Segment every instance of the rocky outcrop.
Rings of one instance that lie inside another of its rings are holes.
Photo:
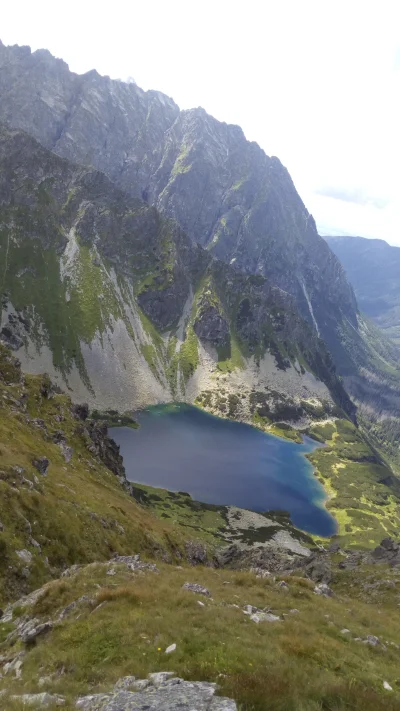
[[[85,711],[157,711],[161,708],[166,711],[224,711],[237,711],[237,706],[233,700],[223,697],[215,696],[217,685],[209,682],[189,682],[174,676],[173,672],[158,672],[149,675],[147,679],[137,679],[133,676],[121,678],[115,685],[114,689],[107,693],[86,695],[76,699],[75,708]],[[11,700],[28,707],[41,708],[64,706],[66,701],[63,696],[44,692],[35,694],[12,695]]]
[[[166,711],[189,711],[236,711],[237,707],[233,700],[223,697],[215,696],[217,685],[209,682],[189,682],[174,676],[173,672],[158,672],[149,675],[148,679],[139,680],[134,677],[127,677],[120,679],[110,693],[79,697],[76,703],[76,708],[86,711],[134,711],[157,711],[162,708]]]
[[[379,546],[374,549],[370,556],[371,563],[389,564],[392,568],[400,565],[400,544],[389,537],[382,540]]]
[[[198,711],[237,711],[236,703],[231,699],[215,696],[216,684],[211,684],[207,682],[185,681],[177,677],[165,678],[161,680],[163,672],[149,676],[158,677],[157,679],[130,681],[126,689],[118,687],[108,694],[99,694],[92,696],[84,696],[77,700],[76,708],[86,711],[112,711],[116,709],[120,711],[158,711],[161,707],[167,711],[190,711],[194,709]],[[165,671],[165,675],[171,676]],[[134,691],[135,687],[139,691]]]
[[[229,325],[223,316],[215,306],[209,304],[207,305],[202,305],[195,319],[193,327],[196,334],[203,341],[209,342],[216,347],[220,348],[229,343]]]
[[[99,407],[123,410],[178,398],[194,401],[206,381],[216,390],[215,374],[219,361],[233,361],[227,371],[244,370],[259,389],[266,386],[266,378],[273,379],[270,365],[264,366],[265,359],[271,356],[273,370],[290,371],[290,377],[284,378],[283,389],[293,390],[289,380],[294,379],[309,398],[322,392],[352,416],[353,408],[334,369],[331,357],[310,325],[300,316],[292,296],[270,284],[264,277],[242,274],[229,265],[212,258],[208,251],[193,243],[180,228],[143,202],[123,195],[102,173],[72,164],[51,153],[26,134],[0,129],[0,226],[0,254],[7,258],[3,282],[2,323],[30,323],[29,329],[20,330],[17,352],[28,372],[47,371],[59,385],[68,387],[76,400]],[[27,260],[34,266],[35,275],[23,268]],[[5,176],[12,172],[14,176],[12,191]],[[84,420],[86,413],[75,411],[76,419]]]
[[[123,463],[123,459],[120,453],[120,448],[113,439],[108,436],[108,427],[106,422],[101,422],[91,420],[80,430],[82,434],[89,438],[90,442],[88,445],[88,449],[91,453],[96,455],[102,463],[115,474],[121,477],[125,477],[125,469]]]

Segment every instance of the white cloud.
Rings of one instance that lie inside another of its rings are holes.
[[[150,3],[116,0],[111,5],[98,2],[70,0],[62,14],[56,13],[54,3],[47,0],[21,0],[2,9],[1,39],[7,43],[30,44],[33,48],[46,47],[55,55],[63,57],[74,71],[83,72],[95,67],[99,72],[115,77],[134,77],[139,86],[161,90],[173,97],[183,109],[201,105],[218,118],[242,126],[249,139],[256,140],[269,154],[277,155],[288,168],[308,208],[314,215],[321,231],[334,231],[380,237],[400,244],[399,181],[400,143],[398,139],[400,122],[400,43],[398,37],[400,10],[398,0],[301,0],[246,0],[203,0],[199,2],[184,0],[154,0]],[[348,201],[351,196],[368,196],[364,203]],[[330,195],[345,196],[346,200],[321,195],[329,187]]]

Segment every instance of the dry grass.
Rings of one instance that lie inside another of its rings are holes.
[[[133,586],[124,585],[116,588],[104,587],[97,593],[96,597],[96,601],[99,605],[104,602],[112,602],[118,600],[122,598],[127,600],[131,603],[142,603],[142,599],[138,596]]]
[[[337,582],[338,596],[332,599],[320,598],[309,589],[310,583],[298,576],[285,576],[291,590],[284,592],[270,579],[258,579],[252,574],[201,568],[176,568],[162,563],[159,576],[153,573],[135,574],[119,563],[111,580],[106,574],[107,567],[99,564],[86,567],[72,578],[50,586],[35,608],[35,615],[42,608],[42,618],[55,617],[65,605],[85,594],[95,599],[94,606],[83,606],[75,610],[28,654],[24,663],[23,687],[34,692],[39,676],[54,675],[48,691],[65,694],[71,701],[77,694],[107,690],[122,676],[132,674],[140,678],[154,671],[170,669],[187,679],[204,679],[220,683],[222,693],[236,698],[242,711],[393,711],[400,708],[400,653],[390,642],[400,643],[400,625],[397,603],[390,589],[379,607],[341,592],[341,582]],[[241,610],[247,604],[268,608],[285,618],[281,623],[255,625]],[[354,637],[365,637],[371,633],[388,642],[386,651],[355,642]],[[212,600],[181,589],[186,581],[201,583],[211,590]],[[167,656],[164,651],[172,642],[177,644],[177,651]],[[392,575],[391,571],[375,568],[378,578]],[[385,679],[395,690],[390,694],[383,689]],[[340,633],[343,628],[351,629],[351,636]],[[292,608],[300,610],[296,615],[289,612]]]

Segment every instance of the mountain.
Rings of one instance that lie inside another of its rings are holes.
[[[317,335],[298,314],[292,297],[276,287],[272,287],[264,277],[240,274],[189,239],[176,223],[161,216],[155,208],[118,190],[101,172],[68,162],[47,150],[28,134],[2,129],[0,133],[0,250],[2,264],[1,289],[3,304],[2,340],[16,351],[26,370],[50,373],[61,385],[67,385],[74,396],[101,409],[114,408],[121,410],[174,399],[194,400],[203,394],[228,392],[244,418],[250,420],[257,405],[253,393],[262,390],[259,403],[297,403],[301,419],[301,401],[314,398],[328,413],[335,403],[352,414],[352,406],[335,372],[331,357]]]
[[[200,108],[182,113],[170,98],[90,72],[80,77],[48,52],[0,46],[0,708],[81,708],[89,711],[179,709],[266,711],[327,708],[339,711],[396,711],[399,707],[398,671],[400,634],[398,618],[400,483],[377,450],[389,441],[393,455],[400,422],[400,384],[395,345],[358,311],[356,299],[339,261],[319,235],[285,168],[244,137],[239,128],[219,123]],[[130,411],[155,402],[191,401],[217,414],[244,421],[299,442],[302,432],[325,444],[307,456],[328,496],[325,504],[338,523],[333,542],[297,532],[285,511],[259,513],[193,501],[189,495],[127,482],[118,446],[107,435],[108,424],[136,425]]]
[[[358,413],[371,441],[379,448],[386,452],[397,468],[400,464],[400,459],[398,443],[400,434],[399,418],[400,414],[399,401],[400,393],[398,376],[400,332],[400,283],[399,279],[400,249],[392,247],[382,240],[374,240],[358,237],[327,237],[327,242],[341,260],[355,289],[361,308],[373,321],[364,320],[369,333],[370,354],[360,358],[360,352],[355,355],[366,375],[361,388],[359,377],[351,383],[352,377],[345,379],[358,405]],[[374,348],[377,357],[373,356]]]
[[[340,374],[356,401],[366,400],[370,409],[387,410],[399,397],[396,368],[388,345],[359,314],[354,293],[338,260],[317,233],[314,221],[302,202],[287,171],[277,158],[269,158],[256,143],[247,141],[240,128],[219,122],[200,109],[181,111],[171,99],[158,92],[145,92],[134,84],[115,81],[91,71],[81,76],[70,72],[65,62],[55,58],[46,50],[31,51],[29,47],[7,47],[0,44],[0,120],[10,128],[21,129],[33,135],[48,149],[67,159],[85,165],[90,164],[107,175],[115,185],[135,199],[142,199],[179,225],[192,241],[199,243],[208,253],[229,265],[232,271],[266,277],[270,285],[293,297],[293,307],[327,345]],[[391,380],[384,403],[370,387],[371,378],[386,384],[388,364]]]
[[[28,47],[7,47],[0,45],[0,121],[11,127],[24,130],[36,137],[44,146],[65,158],[84,164],[90,164],[107,175],[117,186],[134,197],[141,197],[178,223],[187,234],[213,254],[242,271],[264,275],[276,286],[293,295],[301,312],[322,336],[332,335],[340,319],[347,318],[355,327],[357,319],[355,298],[341,265],[317,233],[314,220],[304,206],[287,171],[277,158],[269,158],[256,143],[247,141],[241,129],[215,120],[202,109],[180,111],[171,99],[158,92],[145,92],[132,83],[127,84],[100,76],[95,70],[81,76],[71,73],[66,64],[42,50],[31,53]]]
[[[355,292],[361,310],[371,318],[382,329],[385,334],[400,345],[400,248],[391,246],[383,240],[358,237],[326,237],[325,239],[344,267]]]

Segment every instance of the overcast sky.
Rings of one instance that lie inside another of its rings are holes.
[[[382,238],[400,246],[400,0],[188,0],[114,1],[70,0],[63,4],[45,0],[14,0],[1,8],[0,37],[5,44],[28,44],[34,49],[44,47],[66,60],[72,70],[81,73],[93,68],[116,79],[133,77],[140,86],[164,91],[183,108],[202,106],[220,120],[239,124],[249,139],[257,141],[268,154],[278,156],[290,172],[304,202],[314,216],[321,234],[353,234]]]

